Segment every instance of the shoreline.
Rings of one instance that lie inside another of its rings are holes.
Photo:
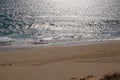
[[[94,41],[80,42],[82,41],[78,42],[71,43],[61,44],[50,44],[52,45],[46,44],[48,45],[41,44],[37,44],[31,45],[33,44],[29,45],[10,45],[4,46],[0,46],[0,50],[5,49],[14,49],[12,50],[17,49],[19,49],[17,50],[21,49],[19,50],[24,49],[22,50],[26,49],[30,49],[34,48],[32,49],[37,48],[43,48],[56,47],[63,47],[76,46],[81,46],[85,45],[98,44],[104,43],[115,42],[119,42],[120,40],[99,40],[101,41],[97,40],[99,41]]]

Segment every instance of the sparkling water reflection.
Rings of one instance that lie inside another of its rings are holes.
[[[4,45],[3,44],[3,42],[9,42],[12,44],[17,43],[15,44],[21,43],[25,43],[27,44],[33,42],[38,42],[40,45],[42,40],[46,42],[47,40],[49,44],[50,43],[56,44],[60,41],[62,41],[66,43],[70,41],[91,41],[96,40],[94,41],[101,40],[106,40],[115,39],[120,37],[120,0],[0,0],[0,44]]]

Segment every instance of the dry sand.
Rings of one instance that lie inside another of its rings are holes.
[[[120,41],[109,41],[107,42],[97,43],[84,45],[74,46],[49,47],[39,48],[18,49],[8,48],[0,48],[0,80],[70,80],[75,77],[80,78],[89,75],[93,75],[99,78],[101,76],[109,72],[115,72],[120,71]]]

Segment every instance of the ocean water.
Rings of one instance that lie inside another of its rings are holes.
[[[70,44],[74,44],[90,42],[96,41],[113,40],[119,40],[120,34],[120,0],[0,0],[0,46],[6,46],[10,45],[13,46],[30,45],[28,46],[37,45],[41,46],[46,45],[51,45]]]

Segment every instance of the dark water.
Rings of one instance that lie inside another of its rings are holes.
[[[84,42],[91,41],[98,41],[114,39],[119,39],[120,35],[120,0],[0,0],[0,44],[1,46],[8,45],[21,45],[26,44],[24,45],[33,44],[40,44],[38,45],[45,44],[59,44],[71,42],[71,43],[77,41],[79,42],[84,41]]]

